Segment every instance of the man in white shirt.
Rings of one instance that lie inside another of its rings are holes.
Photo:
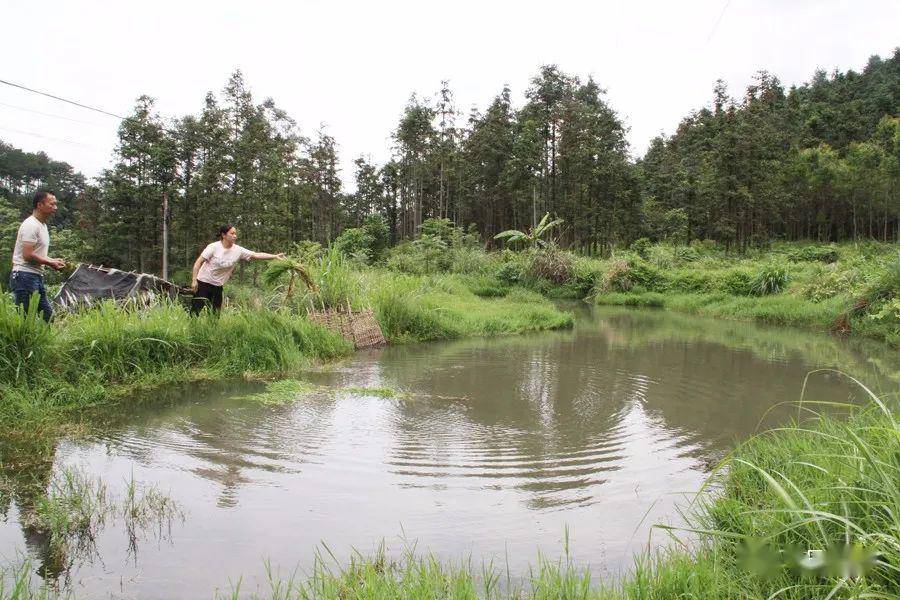
[[[52,192],[39,191],[34,195],[32,215],[25,219],[18,230],[12,258],[12,272],[10,278],[10,288],[13,293],[15,304],[23,307],[27,311],[33,293],[39,294],[38,310],[42,312],[44,320],[49,322],[52,315],[52,308],[47,298],[43,281],[44,265],[58,271],[65,267],[65,262],[61,259],[49,257],[50,238],[46,223],[57,210],[58,204],[57,199]]]

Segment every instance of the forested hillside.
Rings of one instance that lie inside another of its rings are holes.
[[[736,249],[765,244],[774,239],[835,241],[863,238],[897,241],[900,229],[900,49],[887,59],[873,57],[861,72],[815,73],[807,84],[786,89],[775,76],[761,71],[749,88],[733,98],[720,81],[715,85],[710,103],[685,117],[672,136],[655,138],[644,158],[631,156],[621,118],[609,105],[601,85],[544,65],[530,82],[522,106],[513,105],[511,88],[503,87],[489,106],[463,114],[445,82],[432,99],[411,95],[392,134],[392,160],[379,166],[362,157],[355,159],[356,193],[344,191],[338,169],[338,142],[321,129],[309,135],[271,99],[255,99],[241,73],[236,71],[219,94],[209,93],[194,114],[166,120],[155,111],[153,98],[140,96],[130,117],[122,121],[113,164],[90,184],[67,164],[0,144],[0,270],[5,273],[18,219],[30,209],[30,196],[39,186],[57,190],[62,208],[55,221],[54,246],[74,258],[145,271],[160,270],[164,197],[170,206],[170,264],[185,269],[221,223],[235,223],[246,246],[275,251],[307,238],[324,243],[375,215],[383,218],[392,243],[415,236],[423,220],[435,217],[475,227],[488,244],[500,230],[529,227],[546,212],[566,220],[559,232],[561,246],[600,254],[641,237],[679,242],[705,238]]]

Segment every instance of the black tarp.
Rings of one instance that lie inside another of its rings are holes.
[[[88,305],[108,298],[121,303],[132,301],[144,304],[149,301],[162,297],[173,299],[183,290],[172,283],[148,274],[122,271],[114,269],[81,264],[64,283],[52,302],[64,309],[71,310],[80,305]]]

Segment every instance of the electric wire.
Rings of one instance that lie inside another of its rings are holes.
[[[82,103],[28,87],[23,85],[0,79],[0,83],[54,99],[86,109],[123,120],[126,118],[106,110],[90,106]]]
[[[706,41],[707,46],[711,40],[716,32],[728,7],[730,4],[731,0],[726,0],[721,12],[708,37]]]
[[[91,146],[72,140],[62,138],[58,138],[21,130],[0,126],[0,130],[6,131],[19,134],[27,135],[48,140],[72,144],[88,148],[92,148]]]
[[[0,106],[6,107],[22,111],[36,114],[48,117],[69,121],[82,124],[97,126],[104,126],[99,123],[70,118],[65,116],[48,113],[15,105],[0,102]]]

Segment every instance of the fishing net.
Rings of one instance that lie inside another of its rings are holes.
[[[185,291],[175,284],[148,274],[122,271],[116,269],[80,264],[63,285],[53,300],[54,304],[64,310],[72,311],[81,306],[89,306],[97,302],[110,299],[122,304],[130,302],[145,306],[162,298],[174,300]]]
[[[344,310],[309,310],[308,315],[309,320],[335,332],[354,344],[356,349],[376,348],[388,345],[372,309],[354,311],[348,308]]]

